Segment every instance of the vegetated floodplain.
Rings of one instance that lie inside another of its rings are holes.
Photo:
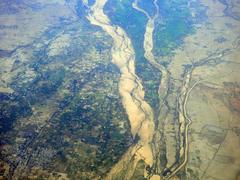
[[[68,137],[69,141],[64,142],[66,143],[75,144],[73,149],[67,145],[61,145],[61,143],[53,142],[50,144],[57,144],[62,150],[62,155],[69,153],[69,159],[67,162],[67,170],[72,178],[76,177],[76,174],[79,174],[79,178],[87,178],[86,174],[91,174],[93,178],[99,176],[104,175],[114,163],[116,163],[119,158],[124,152],[131,142],[131,135],[126,129],[130,128],[127,124],[127,116],[124,112],[118,92],[117,80],[119,77],[119,73],[114,65],[109,65],[107,66],[100,66],[92,71],[93,74],[84,88],[79,91],[79,95],[75,96],[70,103],[54,121],[53,126],[57,124],[59,129],[53,133],[51,137],[61,136]],[[79,141],[80,138],[81,143],[74,143]],[[73,150],[74,148],[79,151]]]
[[[154,47],[153,51],[156,56],[167,56],[172,55],[175,53],[173,51],[180,45],[184,37],[194,32],[193,21],[188,5],[188,1],[186,0],[162,0],[158,2],[160,16],[156,23],[156,26],[154,32]]]
[[[117,25],[123,28],[130,38],[132,42],[136,57],[135,65],[137,74],[142,80],[143,85],[145,90],[145,99],[155,110],[158,106],[158,89],[161,76],[158,70],[151,65],[144,57],[144,50],[143,45],[145,29],[147,21],[147,17],[141,12],[135,10],[132,6],[132,0],[125,0],[121,1],[117,0],[113,0],[107,2],[104,10],[114,25]]]

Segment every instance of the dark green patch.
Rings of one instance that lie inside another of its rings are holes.
[[[4,133],[12,129],[13,124],[17,119],[25,117],[30,116],[32,113],[31,109],[29,105],[23,97],[20,97],[16,94],[8,94],[0,93],[0,133]]]
[[[144,180],[148,179],[144,177],[145,163],[143,160],[140,160],[137,164],[136,168],[132,177],[131,180],[137,180],[135,179],[140,180]]]
[[[118,83],[119,73],[115,66],[110,65],[108,66],[99,66],[93,70],[93,75],[84,86],[77,94],[65,108],[52,119],[51,127],[45,130],[41,138],[45,140],[44,147],[40,144],[36,145],[36,152],[46,150],[48,151],[52,149],[53,153],[48,158],[49,160],[38,161],[39,165],[52,169],[61,169],[61,164],[68,168],[66,171],[71,178],[87,178],[102,177],[121,156],[130,145],[132,141],[129,124],[118,93]],[[40,159],[36,153],[36,157],[33,157],[30,164],[36,164],[36,159]]]
[[[157,56],[166,56],[173,55],[174,51],[181,43],[184,37],[194,32],[193,25],[193,19],[191,16],[190,10],[188,6],[189,1],[185,0],[173,0],[167,1],[169,0],[165,0],[161,1],[158,1],[159,8],[160,14],[161,19],[158,19],[155,30],[154,31],[154,54]]]

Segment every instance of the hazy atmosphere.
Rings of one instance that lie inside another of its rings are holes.
[[[0,180],[136,180],[240,180],[240,0],[0,0]]]

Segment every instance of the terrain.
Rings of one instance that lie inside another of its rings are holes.
[[[14,0],[8,1],[2,0],[0,4],[0,151],[0,179],[96,179],[137,180],[145,179],[158,180],[162,179],[203,180],[240,180],[240,83],[239,79],[240,59],[240,9],[238,0],[202,0],[198,1],[176,0],[74,0],[46,1]]]

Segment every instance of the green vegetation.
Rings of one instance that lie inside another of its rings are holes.
[[[104,9],[110,18],[112,23],[118,25],[124,29],[130,38],[134,47],[136,56],[136,60],[135,64],[136,68],[136,73],[142,80],[145,91],[145,98],[152,107],[156,109],[158,105],[158,88],[161,76],[158,70],[151,65],[144,57],[144,50],[143,45],[145,29],[147,21],[147,17],[142,13],[132,8],[132,0],[125,0],[121,1],[117,0],[108,1]]]
[[[146,165],[144,161],[142,160],[140,160],[137,164],[135,171],[131,179],[132,180],[137,180],[135,179],[140,180],[146,180],[148,179],[144,177],[144,175],[145,165]]]
[[[84,86],[83,88],[79,89],[77,95],[72,98],[70,103],[67,103],[64,109],[53,118],[51,125],[48,130],[46,130],[42,138],[45,139],[48,145],[47,149],[54,149],[57,154],[56,158],[53,157],[58,163],[63,162],[67,168],[68,175],[72,178],[84,178],[89,179],[99,176],[103,176],[110,168],[121,156],[132,142],[132,138],[129,129],[130,129],[125,112],[121,103],[120,97],[118,93],[118,83],[119,73],[115,66],[111,65],[107,66],[101,65],[96,68],[92,71],[93,75]]]
[[[121,156],[132,143],[132,138],[128,118],[123,107],[118,90],[118,85],[120,74],[118,68],[111,63],[111,39],[104,33],[100,29],[90,25],[80,19],[77,23],[52,29],[44,33],[34,44],[27,47],[25,51],[27,51],[26,57],[29,61],[22,64],[20,60],[12,79],[10,86],[14,90],[16,94],[0,94],[1,104],[1,121],[0,125],[1,135],[1,142],[5,143],[11,151],[4,151],[1,156],[16,163],[20,160],[26,165],[28,170],[28,175],[34,174],[34,170],[30,171],[31,167],[37,167],[45,172],[49,177],[49,172],[66,172],[71,179],[92,179],[96,178],[101,179],[109,170],[112,165],[117,162]],[[70,44],[56,55],[49,56],[49,51],[51,44],[56,38],[66,34],[71,37]],[[48,176],[41,174],[41,170],[36,174],[39,178]],[[17,139],[13,134],[17,134]]]
[[[11,95],[9,94],[0,93],[0,102],[1,100],[0,107],[0,133],[4,133],[12,129],[13,124],[17,119],[29,116],[32,114],[31,107],[30,109],[29,105],[24,98],[19,96],[16,94]]]
[[[139,48],[139,52],[143,55],[143,42],[145,30],[145,26],[147,22],[147,18],[145,15],[138,11],[132,8],[132,4],[133,0],[121,0],[123,1],[117,0],[111,0],[113,1],[108,1],[105,6],[104,11],[106,12],[112,23],[118,25],[124,29],[131,39],[134,47],[137,51]]]
[[[22,83],[21,76],[24,76],[24,71],[23,74],[18,76],[14,80],[11,86],[15,88],[14,89],[18,91],[19,95],[25,96],[25,99],[32,105],[36,103],[38,103],[54,95],[63,82],[65,75],[65,71],[63,67],[59,67],[59,70],[58,68],[54,69],[50,69],[48,68],[45,70],[44,68],[39,71],[34,79],[30,82],[26,83]]]
[[[186,0],[174,0],[166,1],[168,0],[164,0],[162,1],[158,1],[161,19],[158,19],[154,33],[154,54],[157,56],[166,56],[173,55],[174,51],[181,43],[184,37],[185,37],[189,34],[194,32],[193,25],[193,20],[191,16],[189,7],[188,6],[188,1]]]

